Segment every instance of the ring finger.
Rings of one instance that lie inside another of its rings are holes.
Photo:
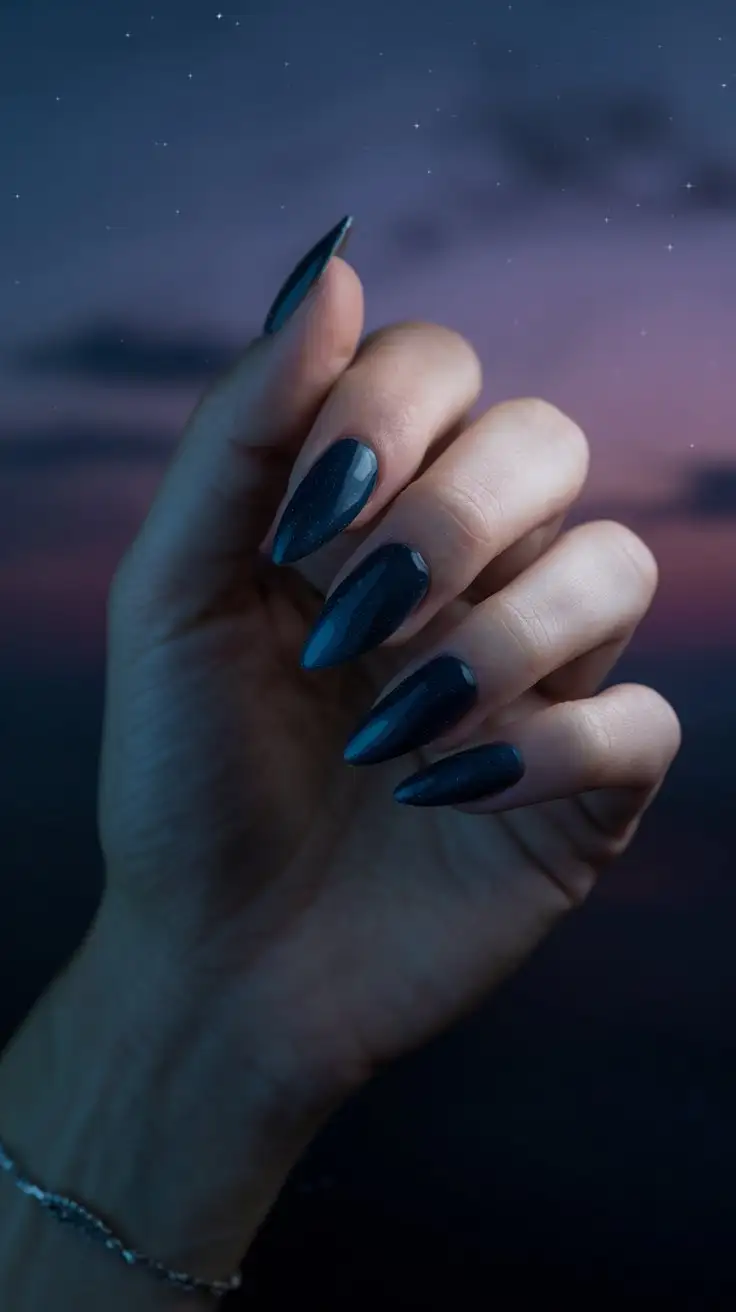
[[[374,764],[441,739],[443,751],[468,736],[476,726],[559,670],[578,659],[626,639],[649,609],[657,583],[657,566],[649,550],[632,531],[615,522],[604,521],[577,526],[556,541],[542,558],[499,592],[473,608],[442,642],[402,671],[384,690],[345,748],[345,759],[352,764]]]

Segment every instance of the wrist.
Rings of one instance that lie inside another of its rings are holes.
[[[105,905],[78,954],[42,998],[0,1062],[0,1134],[30,1174],[51,1189],[74,1196],[116,1228],[125,1241],[168,1265],[208,1279],[221,1278],[236,1268],[281,1189],[286,1176],[339,1097],[284,1059],[276,1067],[225,985],[195,986],[164,946],[149,943]]]

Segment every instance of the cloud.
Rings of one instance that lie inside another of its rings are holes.
[[[613,94],[572,86],[533,98],[524,72],[525,56],[516,52],[522,76],[500,78],[492,62],[480,65],[480,86],[460,115],[437,119],[434,130],[441,155],[439,164],[446,182],[440,199],[432,203],[431,212],[403,217],[393,223],[387,239],[403,260],[423,265],[475,234],[481,239],[491,231],[538,221],[539,205],[562,196],[628,206],[635,200],[642,203],[639,219],[669,217],[675,208],[682,216],[736,211],[736,169],[729,159],[701,150],[686,122],[674,114],[666,97],[644,88]]]
[[[55,427],[42,427],[0,436],[0,559],[5,566],[47,553],[53,563],[71,552],[121,551],[171,457],[177,436],[160,431],[116,429],[69,423]]]
[[[713,159],[694,164],[690,171],[692,187],[691,198],[696,208],[726,212],[736,211],[736,168],[730,163]]]
[[[22,369],[38,373],[55,373],[102,383],[126,383],[172,385],[190,385],[205,382],[227,367],[235,357],[237,349],[225,342],[193,334],[167,335],[121,320],[103,318],[65,334],[23,348],[14,356]]]
[[[629,502],[622,499],[614,501],[583,501],[576,506],[569,517],[570,523],[599,518],[615,518],[644,525],[675,521],[680,522],[719,524],[736,522],[736,463],[716,462],[697,466],[684,474],[679,487],[668,500],[658,503]]]
[[[736,520],[736,464],[724,463],[702,466],[689,473],[680,495],[669,508],[668,516],[711,521]]]
[[[678,149],[666,99],[645,89],[610,95],[570,86],[558,92],[535,96],[505,91],[498,95],[498,80],[482,69],[480,94],[474,107],[469,108],[462,116],[462,135],[496,155],[500,152],[517,184],[535,189],[598,186],[609,182],[624,158],[663,157]],[[457,126],[444,133],[457,142]]]
[[[80,424],[71,426],[42,427],[8,435],[0,434],[0,473],[16,471],[44,470],[53,467],[65,467],[111,463],[138,464],[142,462],[162,463],[170,456],[174,438],[160,431],[146,432],[140,429],[107,431]]]

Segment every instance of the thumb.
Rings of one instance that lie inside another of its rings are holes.
[[[283,285],[268,316],[263,335],[251,342],[234,366],[207,390],[187,422],[180,445],[163,479],[141,529],[118,570],[139,600],[154,606],[166,628],[185,626],[244,590],[258,560],[258,548],[282,498],[295,456],[330,390],[355,354],[363,327],[363,295],[360,280],[350,266],[334,255],[346,236],[350,220],[344,220],[303,259]],[[284,322],[284,307],[297,302]]]

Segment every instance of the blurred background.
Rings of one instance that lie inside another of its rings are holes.
[[[274,1309],[298,1293],[302,1306],[423,1308],[525,1305],[527,1295],[603,1307],[725,1308],[736,1304],[732,1251],[736,1205],[736,839],[733,832],[736,708],[736,11],[731,0],[416,0],[231,2],[236,13],[199,0],[0,0],[0,1043],[4,1042],[87,928],[102,877],[95,831],[95,784],[103,689],[106,590],[117,561],[139,525],[187,416],[204,386],[254,333],[288,269],[346,210],[357,216],[348,254],[366,284],[368,329],[394,318],[440,319],[471,338],[485,365],[484,405],[519,394],[542,395],[570,413],[589,434],[593,471],[579,517],[621,517],[649,542],[662,564],[661,595],[615,677],[652,682],[675,704],[684,725],[684,749],[632,852],[514,982],[463,1025],[379,1078],[329,1126],[296,1170],[246,1263],[248,1306]]]

